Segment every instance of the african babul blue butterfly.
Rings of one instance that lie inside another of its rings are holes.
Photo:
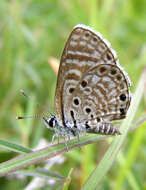
[[[109,135],[119,135],[120,133],[119,129],[111,124],[111,121],[125,118],[131,101],[130,90],[130,80],[127,74],[120,65],[115,51],[111,47],[110,43],[102,37],[102,35],[91,28],[80,24],[75,26],[67,41],[61,58],[55,94],[55,105],[56,115],[52,115],[48,118],[42,117],[47,127],[54,130],[54,137],[63,136],[61,137],[74,136],[79,136],[81,132]]]

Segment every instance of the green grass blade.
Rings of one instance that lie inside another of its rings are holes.
[[[38,169],[38,168],[35,170],[22,170],[14,172],[13,173],[13,174],[20,175],[28,176],[39,177],[49,179],[51,178],[49,177],[54,178],[59,180],[63,180],[66,179],[62,176],[61,176],[58,174],[54,172],[51,172],[45,169]]]
[[[115,190],[118,189],[120,189],[120,186],[121,188],[124,181],[125,177],[127,177],[128,173],[129,172],[131,167],[135,160],[138,153],[143,140],[145,135],[144,130],[145,132],[146,121],[142,126],[138,128],[136,134],[133,138],[131,145],[130,144],[128,154],[125,161],[122,165],[121,169],[117,176],[117,179],[114,181],[116,181],[116,185]],[[132,184],[131,185],[132,187]]]
[[[89,25],[95,29],[98,29],[101,23],[100,24],[99,13],[99,6],[97,1],[95,0],[91,0],[93,1],[87,1],[88,3],[89,8],[90,12],[89,17]],[[97,22],[98,19],[98,24]]]
[[[5,140],[0,140],[0,147],[7,149],[14,152],[24,153],[28,153],[32,152],[32,150],[19,145],[12,143],[9,142]]]
[[[1,164],[0,165],[0,176],[3,176],[11,172],[13,172],[22,169],[27,166],[45,161],[45,160],[55,156],[63,153],[67,150],[65,145],[64,142],[56,145],[49,146],[46,148],[26,154],[21,155],[14,158]],[[78,147],[78,148],[87,144],[88,144],[107,138],[107,136],[87,135],[89,136],[84,136],[80,138],[80,141],[77,141],[77,139],[74,139],[68,142],[68,150],[71,150]]]
[[[66,179],[63,187],[62,190],[68,190],[69,188],[69,186],[71,182],[71,175],[73,171],[73,168],[71,168]]]
[[[130,187],[131,185],[132,190],[141,190],[141,188],[140,188],[136,178],[134,175],[134,173],[133,173],[129,170],[127,173],[127,182],[128,180]],[[122,168],[127,160],[126,158],[125,160],[123,153],[121,152],[118,157],[118,161],[120,164],[120,172]],[[117,181],[115,178],[115,183],[117,183]],[[116,189],[118,188],[113,188]]]
[[[46,176],[55,178],[60,179],[66,179],[64,177],[59,174],[55,172],[52,172],[46,169],[42,168],[37,168],[36,171],[41,174],[46,175]]]

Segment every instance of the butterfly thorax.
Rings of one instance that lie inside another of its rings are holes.
[[[66,121],[64,122],[64,126],[60,123],[54,115],[51,115],[50,117],[46,119],[47,118],[43,117],[44,122],[47,128],[52,129],[50,130],[54,130],[55,134],[56,137],[62,136],[60,137],[73,136],[77,136],[78,134],[78,133],[72,122]]]

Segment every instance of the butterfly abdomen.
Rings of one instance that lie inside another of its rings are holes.
[[[113,125],[109,123],[99,123],[95,126],[94,127],[92,126],[88,126],[90,125],[86,123],[86,129],[88,133],[102,134],[105,135],[121,135],[120,131],[115,127]]]

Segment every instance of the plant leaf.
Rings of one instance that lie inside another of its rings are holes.
[[[32,150],[19,145],[9,142],[5,140],[0,140],[0,147],[7,149],[14,152],[24,153],[28,153],[32,152]]]

